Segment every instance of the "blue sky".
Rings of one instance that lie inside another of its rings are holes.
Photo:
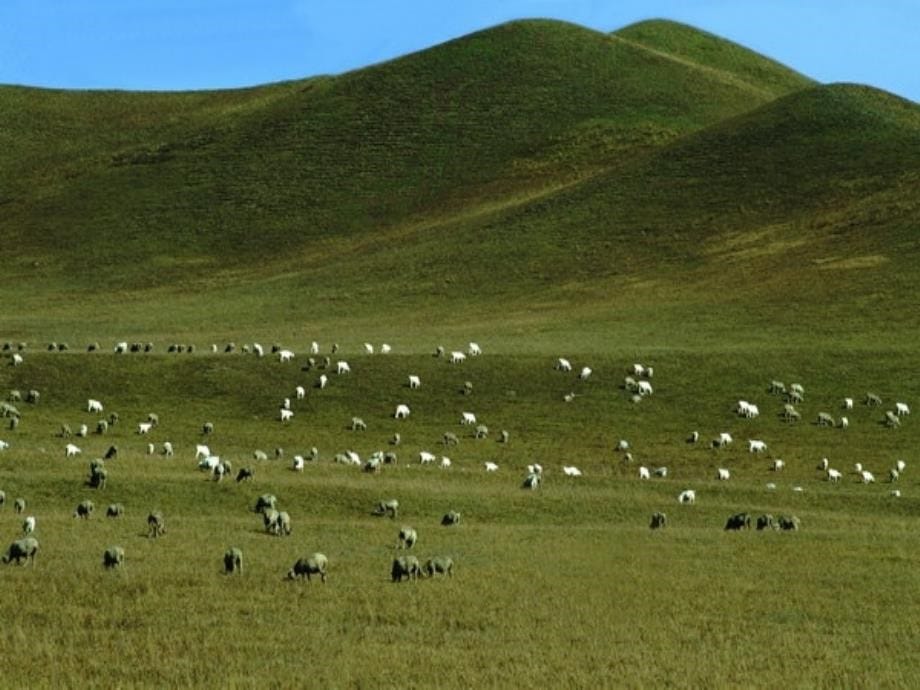
[[[418,50],[513,18],[548,17],[568,20],[597,30],[610,31],[642,19],[660,17],[682,21],[743,44],[822,82],[848,81],[869,84],[920,102],[920,51],[916,50],[920,13],[919,0],[317,0],[0,0],[0,83],[69,88],[100,88],[174,90],[235,87],[346,71]]]

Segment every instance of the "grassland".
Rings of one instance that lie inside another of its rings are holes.
[[[37,519],[41,549],[36,568],[2,567],[0,662],[35,687],[422,687],[867,687],[911,687],[917,612],[917,431],[909,416],[898,430],[882,425],[883,411],[856,404],[846,431],[815,426],[818,411],[841,415],[841,399],[871,392],[918,407],[916,282],[920,113],[917,105],[859,85],[822,85],[741,47],[673,22],[644,22],[607,35],[556,21],[513,22],[357,72],[239,90],[180,94],[52,91],[0,86],[0,304],[0,341],[27,342],[21,367],[0,358],[0,392],[40,390],[0,454],[0,536],[11,541],[21,525],[8,504],[22,496]],[[419,555],[451,554],[457,577],[395,585],[387,577],[398,527],[405,522],[420,530]],[[301,367],[310,340],[340,344],[354,371],[321,390]],[[59,425],[97,422],[83,409],[91,396],[122,417],[107,435],[79,439],[81,458],[65,460]],[[253,483],[212,482],[194,467],[193,447],[204,439],[224,458],[257,468]],[[799,515],[800,533],[725,533],[725,518],[741,510]],[[400,464],[374,476],[330,462],[348,447],[365,457],[401,432]],[[268,536],[250,507],[265,492],[275,493],[295,522],[291,538]],[[806,385],[801,424],[785,424],[766,385],[774,378]],[[281,343],[299,352],[294,363],[207,351],[228,341]],[[332,560],[328,585],[283,581],[295,559],[316,549]],[[654,395],[634,405],[619,384],[634,361],[655,365]],[[102,491],[87,487],[88,463],[114,443],[121,449]],[[173,441],[176,457],[149,456],[135,425],[153,411],[162,419],[149,442]],[[487,353],[456,368],[431,355],[437,345],[460,349],[473,339]],[[289,426],[277,421],[279,403],[300,383],[309,389]],[[221,575],[221,555],[232,544],[246,553],[243,577]],[[128,551],[124,571],[104,572],[101,551],[117,542]],[[546,485],[534,493],[519,489],[527,463],[546,466]],[[469,409],[491,428],[491,439],[476,441],[457,420]],[[377,500],[398,497],[404,513],[396,522],[368,515]],[[558,355],[595,370],[587,382],[551,369]],[[154,354],[114,356],[115,340],[154,341]],[[145,517],[154,508],[166,513],[169,534],[147,540]],[[896,500],[884,480],[897,458],[909,463]],[[300,473],[289,470],[290,457],[316,445],[321,457]],[[446,471],[412,462],[423,449],[452,457]],[[731,408],[741,398],[760,404],[761,418],[740,421]],[[91,496],[98,510],[88,522],[71,517],[76,504]],[[637,466],[668,466],[667,479],[639,481]],[[823,456],[846,477],[831,485],[815,467]],[[721,431],[732,431],[736,445],[716,452],[706,442]],[[393,344],[390,356],[365,356],[363,341]],[[881,481],[864,487],[851,470],[859,461]],[[679,506],[675,496],[689,486],[699,491],[697,506]],[[651,533],[649,515],[666,510],[670,528]],[[252,452],[278,447],[286,458],[256,463]],[[195,343],[197,354],[165,354],[172,342]],[[769,443],[765,457],[746,453],[748,437]],[[457,529],[437,524],[451,508],[464,514]],[[109,502],[125,503],[124,519],[102,517]],[[633,445],[630,465],[613,448],[621,437]],[[445,430],[462,434],[459,448],[439,445]],[[354,414],[368,422],[365,434],[345,429]],[[408,421],[391,419],[398,402],[413,408]],[[561,476],[564,463],[582,468],[581,480]],[[47,353],[49,342],[68,342],[69,352]],[[788,463],[783,474],[768,471],[775,456]],[[422,377],[420,391],[404,385],[410,372]],[[730,482],[715,481],[718,466],[732,470]],[[697,428],[702,444],[684,442]]]
[[[0,489],[28,501],[42,546],[36,568],[4,568],[4,662],[29,657],[31,686],[108,685],[297,685],[307,671],[321,686],[534,686],[551,676],[573,686],[904,686],[913,658],[901,642],[914,634],[916,482],[912,469],[918,434],[908,418],[900,430],[885,429],[878,410],[857,406],[847,432],[811,424],[820,409],[837,414],[840,399],[871,389],[887,399],[918,399],[909,359],[893,352],[854,357],[792,353],[669,353],[655,354],[655,395],[635,406],[619,385],[631,359],[623,354],[579,356],[595,370],[588,382],[553,370],[550,357],[486,355],[457,367],[431,356],[347,356],[355,371],[320,391],[297,365],[243,355],[111,355],[32,353],[20,368],[3,367],[0,388],[44,391],[38,406],[21,405],[23,420],[0,457]],[[450,554],[459,565],[454,579],[390,584],[388,571],[399,524],[412,524],[420,531],[419,556]],[[78,439],[84,456],[65,461],[59,424],[95,423],[83,407],[92,395],[122,419],[107,435]],[[723,533],[725,517],[740,510],[797,514],[804,528],[798,533]],[[352,447],[363,456],[383,448],[394,430],[401,431],[400,464],[375,476],[331,463],[332,454]],[[254,483],[214,482],[195,469],[194,443],[204,440],[237,467],[255,465]],[[274,493],[295,519],[291,538],[266,536],[250,506],[264,492]],[[770,377],[806,383],[802,424],[779,421],[780,400],[764,392]],[[328,585],[287,583],[282,576],[298,556],[323,550],[333,562]],[[882,480],[895,459],[908,459],[900,500],[891,498],[888,485],[862,486],[850,470],[860,460]],[[87,463],[114,442],[120,449],[104,491],[86,487]],[[278,403],[299,383],[309,386],[290,426],[276,421]],[[244,549],[247,572],[239,578],[220,575],[222,552],[232,544]],[[546,486],[533,493],[519,488],[525,465],[536,460],[547,466]],[[477,442],[457,421],[467,408],[491,427],[493,438]],[[124,572],[103,572],[100,553],[115,542],[128,550]],[[145,514],[154,508],[167,514],[169,533],[159,541],[146,539]],[[395,522],[368,514],[378,499],[398,497],[404,514]],[[450,454],[455,465],[447,471],[414,462],[421,449]],[[730,409],[738,396],[761,403],[759,420],[738,420]],[[316,445],[322,458],[301,474],[289,470],[289,458]],[[847,474],[842,485],[830,485],[814,467],[823,455]],[[171,439],[178,449],[174,459],[146,455],[146,442]],[[669,466],[669,478],[645,483],[637,478],[637,465]],[[735,434],[736,447],[716,452],[704,442],[724,429]],[[162,422],[149,438],[136,435],[134,425],[154,410]],[[86,523],[71,517],[75,505],[89,496],[98,512]],[[648,531],[648,516],[666,510],[672,525],[661,534]],[[287,459],[253,463],[252,451],[284,447]],[[769,456],[751,456],[744,447],[746,437],[767,439]],[[636,460],[627,465],[613,448],[619,438],[629,439]],[[697,506],[678,506],[675,495],[690,486],[700,493]],[[120,521],[103,518],[104,505],[118,500],[128,508]],[[452,508],[465,516],[459,528],[439,527],[440,516]],[[0,513],[8,539],[20,523],[7,504]],[[460,432],[461,446],[444,450],[438,441],[445,430]],[[390,417],[397,401],[411,404],[411,418],[398,422]],[[562,464],[577,464],[586,475],[577,481],[561,476]],[[403,384],[408,372],[420,374],[424,387],[414,392]],[[345,429],[356,413],[369,423],[365,433]],[[729,466],[734,476],[728,483],[714,480],[716,466]],[[704,443],[691,447],[684,440],[690,429],[700,429]],[[769,472],[771,456],[787,460],[785,474]],[[208,419],[216,424],[213,436],[203,439],[199,426]],[[481,470],[485,459],[500,463],[496,475]],[[507,447],[494,439],[502,427],[512,435]],[[475,384],[470,396],[460,393],[464,379]]]

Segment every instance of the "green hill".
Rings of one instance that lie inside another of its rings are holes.
[[[670,21],[643,22],[608,35],[557,21],[514,21],[354,73],[235,91],[180,93],[61,92],[12,87],[0,88],[0,143],[8,153],[0,172],[2,264],[9,281],[3,292],[11,338],[94,339],[126,333],[155,338],[196,334],[216,338],[242,329],[296,339],[318,331],[356,331],[414,342],[452,333],[482,332],[517,348],[533,329],[560,343],[575,329],[588,349],[604,348],[613,323],[625,344],[650,338],[657,344],[681,333],[684,344],[707,341],[714,309],[727,310],[749,325],[793,321],[782,310],[805,289],[832,302],[833,326],[840,326],[837,289],[852,297],[885,266],[877,300],[894,299],[909,281],[918,106],[861,86],[823,86],[735,44]],[[682,330],[688,314],[702,327],[697,336]],[[650,309],[658,316],[652,333],[645,324]],[[874,307],[861,315],[873,324]]]

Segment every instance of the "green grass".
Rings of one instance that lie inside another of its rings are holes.
[[[170,94],[0,89],[0,264],[1,342],[27,342],[21,367],[0,352],[0,391],[39,389],[40,404],[20,403],[22,424],[0,431],[0,488],[37,516],[41,548],[36,568],[2,567],[0,658],[6,668],[28,667],[31,686],[302,687],[529,687],[552,680],[567,687],[910,687],[916,612],[917,431],[909,416],[896,431],[880,423],[896,399],[917,406],[915,293],[919,114],[916,104],[858,85],[821,85],[730,42],[673,22],[644,22],[608,35],[555,21],[513,22],[356,72],[242,90]],[[450,554],[458,565],[455,579],[391,585],[388,576],[398,526],[419,529],[418,555]],[[804,528],[799,534],[724,533],[725,518],[741,510],[798,515]],[[122,418],[106,435],[79,439],[81,458],[65,460],[61,424],[96,426],[84,409],[91,396]],[[375,477],[331,462],[336,452],[385,450],[394,431],[401,432],[400,463]],[[192,448],[203,440],[236,467],[255,465],[254,483],[214,482],[196,470]],[[355,372],[316,389],[317,371],[302,371],[312,339],[327,352],[335,341]],[[264,492],[275,493],[295,523],[291,538],[268,537],[251,507]],[[327,586],[282,580],[298,556],[324,551],[332,563]],[[780,421],[781,400],[765,392],[771,378],[806,385],[801,424]],[[872,390],[885,398],[883,411],[856,404],[848,430],[817,428],[816,417]],[[293,363],[208,352],[227,343],[281,343],[299,353]],[[635,405],[620,385],[635,361],[655,365],[654,395]],[[87,487],[88,463],[114,443],[121,449],[102,492]],[[478,340],[486,354],[455,367],[432,355],[438,345],[461,350]],[[221,576],[221,555],[230,544],[245,550],[244,576]],[[123,572],[102,572],[102,550],[118,542],[128,551]],[[595,370],[587,382],[551,369],[559,355]],[[534,493],[520,489],[526,465],[545,465],[546,485]],[[170,531],[162,540],[147,540],[145,516],[162,509]],[[277,410],[298,384],[309,391],[286,426]],[[395,496],[403,508],[398,522],[370,516],[371,506]],[[301,474],[288,470],[291,457],[316,445],[321,457]],[[896,500],[883,480],[900,457],[909,463]],[[154,342],[155,354],[113,355],[119,340]],[[421,449],[451,456],[449,471],[417,464]],[[458,420],[472,410],[492,433],[479,441]],[[823,456],[846,475],[839,487],[824,481],[816,466]],[[731,410],[739,398],[759,404],[761,418],[740,421]],[[17,536],[21,518],[0,507],[3,539]],[[71,517],[76,504],[91,496],[98,510],[89,522]],[[851,470],[857,461],[874,471],[880,484],[863,487]],[[667,480],[639,481],[639,465],[670,468]],[[147,441],[176,445],[175,458],[146,455]],[[652,534],[647,520],[658,509],[669,513],[671,527]],[[151,411],[162,423],[147,439],[134,432]],[[707,442],[725,430],[737,439],[730,449],[715,451]],[[364,341],[393,345],[389,356],[364,356]],[[675,496],[689,486],[699,491],[697,506],[678,506]],[[107,520],[103,508],[116,500],[128,508],[123,520]],[[254,461],[253,451],[284,448],[284,460]],[[448,509],[464,514],[456,530],[437,524]],[[197,354],[166,355],[169,343],[193,343]],[[765,457],[746,452],[749,437],[769,443]],[[632,445],[632,464],[613,449],[621,437]],[[412,406],[408,421],[391,418],[398,402]],[[363,434],[346,428],[356,414],[369,424]],[[461,434],[458,448],[440,444],[445,431]],[[580,481],[562,476],[566,463],[585,471]],[[70,352],[47,353],[50,342],[68,342]],[[787,461],[782,475],[768,470],[776,456]],[[409,373],[422,377],[420,391],[405,386]],[[719,466],[732,470],[731,482],[715,481]]]
[[[297,684],[304,673],[304,649],[320,660],[309,672],[326,687],[406,684],[459,687],[536,685],[548,674],[573,686],[724,685],[763,686],[904,685],[914,653],[895,642],[911,635],[914,605],[903,594],[916,585],[913,525],[918,509],[911,451],[919,439],[910,418],[894,432],[878,424],[882,413],[857,404],[846,432],[811,424],[820,409],[838,414],[840,399],[872,389],[887,399],[917,400],[909,359],[893,351],[841,357],[834,352],[704,353],[673,351],[653,355],[655,395],[635,406],[618,385],[634,358],[626,352],[572,356],[595,369],[588,382],[553,370],[551,357],[485,355],[457,367],[429,355],[368,357],[346,352],[354,374],[334,377],[325,391],[310,387],[290,426],[276,421],[280,399],[316,376],[290,364],[242,355],[139,355],[30,353],[22,366],[0,368],[0,390],[38,388],[43,394],[39,405],[21,404],[23,423],[2,435],[12,446],[0,455],[0,486],[8,495],[0,519],[9,540],[19,528],[8,504],[21,495],[37,518],[41,551],[35,568],[3,567],[4,662],[28,656],[31,685],[214,685]],[[450,554],[458,564],[454,579],[392,585],[387,574],[400,524],[419,529],[418,555]],[[85,453],[65,460],[59,424],[95,423],[83,405],[96,396],[122,419],[107,435],[76,440]],[[797,514],[804,527],[799,534],[724,533],[724,519],[737,510]],[[213,483],[194,468],[193,445],[202,440],[237,467],[252,463],[257,475],[251,484]],[[332,454],[351,447],[363,455],[386,445],[393,430],[401,431],[400,463],[375,476],[331,463]],[[295,521],[291,538],[268,537],[250,506],[264,492],[274,493]],[[764,390],[773,377],[806,384],[802,424],[785,424],[775,416],[782,405]],[[326,552],[332,563],[327,586],[282,581],[296,557],[316,550]],[[859,459],[881,479],[899,456],[908,460],[900,499],[890,498],[887,487],[856,484],[850,465]],[[120,448],[104,491],[86,487],[87,463],[114,442]],[[232,544],[244,549],[246,574],[238,578],[220,574],[222,552]],[[103,572],[100,553],[115,542],[126,548],[127,564],[123,572]],[[546,466],[546,485],[534,493],[518,488],[528,462]],[[462,410],[473,410],[494,437],[477,442],[458,422]],[[155,508],[167,515],[168,534],[158,541],[146,539],[145,514]],[[455,465],[448,471],[416,464],[421,448],[451,455]],[[301,474],[288,470],[290,457],[316,444],[322,456]],[[398,497],[403,514],[395,521],[368,514],[378,499]],[[823,455],[847,474],[841,486],[828,485],[814,467]],[[730,410],[740,396],[761,404],[760,420],[738,420]],[[173,440],[176,457],[146,456],[147,440]],[[668,479],[642,483],[637,465],[669,466]],[[715,452],[704,442],[725,429],[737,438],[734,448]],[[148,438],[136,435],[135,424],[155,410],[162,423]],[[665,509],[672,525],[660,534],[647,530],[648,516]],[[97,513],[87,522],[71,517],[77,502],[93,498]],[[285,460],[251,461],[254,449],[285,448]],[[768,440],[769,455],[752,457],[745,448],[749,436]],[[629,439],[636,460],[627,466],[613,448],[619,438]],[[697,506],[678,506],[675,495],[688,486],[698,489]],[[439,527],[440,516],[453,508],[464,516],[458,528]],[[120,521],[104,518],[104,506],[117,500],[128,510]],[[461,435],[461,445],[444,450],[438,440],[447,429]],[[577,464],[586,474],[579,481],[562,477],[562,464]],[[400,400],[413,407],[409,420],[389,417]],[[353,414],[368,421],[367,433],[345,429]],[[704,443],[692,447],[683,441],[690,429],[700,429]],[[779,476],[767,470],[774,455],[789,465]],[[732,468],[731,482],[714,480],[716,466]],[[419,391],[404,386],[410,371],[423,379]],[[204,440],[199,425],[213,420],[216,432]],[[487,458],[501,464],[496,475],[481,470]],[[502,427],[512,434],[507,447],[494,440]],[[464,379],[475,384],[471,396],[458,392]]]

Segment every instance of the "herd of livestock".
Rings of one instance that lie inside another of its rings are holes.
[[[393,558],[391,572],[393,582],[438,574],[453,575],[454,561],[448,556],[433,556],[423,563],[409,554]],[[4,563],[34,563],[40,545],[34,533],[38,519],[32,514],[23,517],[21,538],[12,541],[2,558]],[[795,516],[761,515],[755,519],[746,512],[729,516],[725,530],[758,529],[797,531],[801,521]],[[253,510],[261,515],[266,532],[276,535],[291,534],[291,515],[277,509],[277,499],[269,493],[259,497]],[[621,386],[636,404],[652,393],[653,368],[637,363],[631,367]],[[16,431],[22,416],[19,403],[38,404],[41,394],[36,390],[12,390],[0,407],[0,417],[7,418],[9,431]],[[796,406],[804,400],[804,389],[799,383],[786,387],[781,381],[771,381],[768,392],[783,397],[782,421],[796,422],[802,418]],[[289,579],[318,577],[326,583],[329,559],[321,552],[298,558],[287,574]],[[352,450],[337,454],[333,461],[362,467],[366,472],[379,472],[383,465],[397,463],[396,452],[376,452],[364,461]],[[232,463],[212,454],[206,444],[198,444],[195,457],[200,469],[210,472],[217,481],[230,474]],[[319,358],[319,345],[314,341],[302,371],[335,371],[338,376],[351,373],[349,362],[339,359],[334,366],[330,357]],[[104,489],[108,478],[106,461],[118,456],[117,446],[112,445],[104,457],[91,460],[87,484],[94,489]],[[478,344],[470,342],[465,352],[458,350],[448,353],[440,346],[434,354],[455,365],[483,353]],[[243,552],[237,547],[230,547],[223,556],[224,573],[243,573]],[[115,544],[103,550],[103,567],[116,570],[125,564],[125,549]],[[151,511],[147,517],[148,537],[159,538],[166,534],[166,519],[160,511]],[[896,402],[893,409],[886,412],[882,424],[896,428],[911,411],[906,403]],[[529,464],[521,486],[532,490],[541,487],[544,475],[541,464]],[[7,343],[3,347],[11,367],[24,365],[26,345]],[[120,342],[113,347],[116,354],[154,351],[153,344]],[[403,527],[398,533],[397,548],[408,550],[416,544],[417,534],[412,527]],[[737,416],[752,419],[761,414],[758,405],[740,399],[734,408]],[[490,433],[472,412],[463,412],[459,423],[474,427],[477,439]],[[371,513],[396,519],[399,503],[392,499],[380,502]],[[816,425],[848,428],[849,421],[846,415],[837,420],[828,412],[819,413]],[[153,413],[137,424],[136,434],[144,436],[159,425],[159,416]],[[293,456],[292,470],[302,471],[305,463],[319,458],[315,447],[307,454]],[[294,417],[290,397],[282,398],[278,420],[285,424]],[[667,476],[667,467],[639,467],[639,479]],[[75,507],[74,518],[89,519],[96,506],[88,499]],[[97,422],[94,433],[103,434],[120,420],[115,412]],[[63,437],[85,437],[91,432],[85,423],[75,431],[65,424],[58,432]],[[820,467],[829,482],[838,482],[843,474],[824,459]],[[668,526],[668,518],[664,512],[654,512],[649,526],[654,530]],[[276,344],[270,350],[282,362],[293,360],[295,353]],[[724,431],[710,443],[715,450],[734,443],[730,434]],[[452,510],[443,516],[441,524],[447,527],[459,525],[460,513]],[[749,453],[763,453],[768,446],[762,439],[748,439]],[[115,502],[106,508],[106,516],[115,519],[124,516],[124,506]],[[257,343],[243,345],[240,351],[262,357],[267,350]],[[96,414],[104,414],[103,402],[90,397],[85,411]],[[678,503],[695,504],[696,491],[688,488],[678,495]],[[391,346],[364,344],[365,354],[390,353]],[[889,471],[889,481],[896,481],[907,466],[902,459]],[[859,464],[855,470],[863,483],[874,483],[874,475]],[[395,408],[394,419],[406,419],[412,413],[408,405],[401,403]],[[557,358],[553,367],[562,373],[574,370],[566,358]],[[236,476],[238,483],[253,478],[253,467],[242,467]],[[83,451],[68,438],[64,455],[73,458]],[[628,442],[621,440],[617,446],[627,464],[632,460]],[[169,353],[195,352],[193,345],[170,344]],[[870,391],[863,402],[870,407],[881,407],[882,399]],[[562,468],[564,475],[578,478],[583,473],[575,466],[567,465]],[[423,450],[419,455],[421,465],[438,461],[435,455]],[[419,375],[408,374],[408,388],[417,389],[422,385]],[[442,438],[445,446],[458,443],[456,434],[447,431]],[[15,513],[25,513],[26,503],[22,497],[12,503]],[[322,389],[330,383],[327,374],[322,372],[314,385]],[[166,441],[161,446],[162,455],[173,456],[173,443]],[[727,468],[718,468],[716,479],[727,480],[732,476]],[[297,384],[292,397],[303,400],[307,389]],[[352,418],[351,430],[366,428],[363,419]],[[770,468],[777,473],[784,468],[784,462],[776,457]],[[585,381],[593,372],[587,365],[576,376]],[[853,410],[854,398],[843,399],[842,410]],[[65,344],[51,343],[48,351],[67,351]],[[686,442],[699,443],[701,434],[694,430]],[[202,434],[212,433],[213,425],[209,422],[202,424]],[[507,444],[510,432],[502,430],[498,442]],[[495,462],[485,462],[486,473],[499,469]],[[230,342],[222,348],[225,353],[236,352],[236,345]],[[450,459],[442,455],[440,467],[450,467]],[[562,397],[567,404],[575,400],[575,392]],[[255,450],[254,459],[267,459],[267,454]],[[389,442],[395,447],[401,440],[397,432]],[[8,448],[11,443],[0,439],[0,452]],[[0,489],[0,508],[6,503],[6,494]],[[91,352],[101,349],[95,342],[86,349]],[[147,445],[148,455],[156,451],[153,443]],[[472,383],[465,382],[465,393],[471,393]],[[220,352],[218,345],[211,345],[211,352]],[[335,344],[330,351],[335,355],[340,349]],[[277,448],[276,457],[284,454]]]

